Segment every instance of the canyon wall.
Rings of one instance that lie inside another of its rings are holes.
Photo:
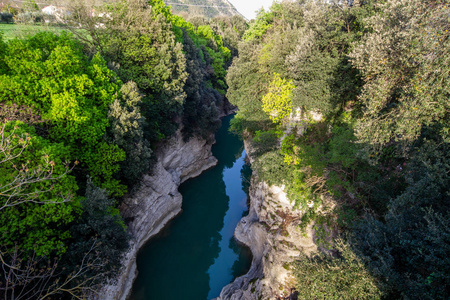
[[[173,218],[181,212],[182,197],[178,190],[179,185],[185,181],[198,175],[217,164],[217,159],[212,156],[211,149],[212,143],[198,138],[192,138],[185,143],[179,130],[171,139],[158,146],[156,153],[157,161],[151,174],[143,176],[140,188],[130,196],[125,198],[120,208],[123,217],[128,227],[128,231],[131,236],[130,248],[123,260],[121,270],[116,278],[103,288],[99,295],[99,299],[106,300],[125,300],[131,291],[132,285],[137,274],[136,265],[136,257],[139,250],[151,237],[155,235]]]
[[[253,174],[250,190],[250,203],[249,214],[242,218],[235,231],[236,239],[250,248],[253,255],[252,265],[248,273],[238,278],[233,282],[223,288],[217,300],[283,299],[293,294],[294,280],[289,264],[297,258],[301,252],[308,254],[318,250],[314,240],[314,231],[311,224],[303,232],[299,227],[302,212],[294,209],[285,192],[284,187],[270,186],[258,180],[257,174]],[[251,153],[248,143],[246,143],[246,153]]]

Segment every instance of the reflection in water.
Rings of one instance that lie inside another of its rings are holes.
[[[244,167],[244,156],[242,142],[236,137],[228,133],[228,128],[230,117],[223,119],[223,124],[216,136],[217,143],[213,148],[213,154],[219,159],[219,164],[198,177],[188,181],[179,188],[183,196],[183,213],[169,224],[157,238],[152,239],[143,249],[138,256],[137,260],[139,275],[133,287],[132,300],[145,299],[163,299],[168,300],[181,298],[188,300],[210,299],[218,296],[222,287],[231,282],[234,278],[247,272],[251,261],[249,250],[238,246],[233,238],[234,229],[242,216],[247,210],[247,196],[243,189],[243,175],[250,176],[249,169]]]
[[[242,155],[234,164],[231,169],[225,169],[223,172],[223,180],[226,185],[226,193],[229,197],[229,208],[224,218],[224,226],[220,232],[221,240],[219,243],[220,252],[213,265],[211,265],[208,271],[210,278],[210,291],[208,295],[208,299],[218,296],[225,283],[230,283],[233,279],[233,274],[232,269],[233,265],[228,263],[237,261],[239,258],[239,253],[235,250],[230,243],[232,241],[235,228],[242,216],[242,212],[247,210],[247,195],[242,189],[241,181],[235,180],[240,177],[242,169],[245,163],[245,150]]]

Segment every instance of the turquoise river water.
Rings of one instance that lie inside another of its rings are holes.
[[[182,213],[168,224],[158,236],[150,240],[140,252],[137,258],[138,276],[133,287],[131,300],[180,300],[197,300],[210,299],[219,296],[221,289],[237,277],[246,273],[250,267],[251,255],[250,250],[237,244],[233,237],[234,230],[241,217],[247,213],[248,184],[251,173],[250,167],[245,162],[245,154],[242,141],[237,137],[228,132],[229,124],[232,116],[223,118],[221,127],[216,135],[216,143],[212,149],[214,156],[219,160],[218,165],[197,177],[182,184],[179,189],[183,197]]]

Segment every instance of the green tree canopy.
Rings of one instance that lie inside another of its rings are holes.
[[[30,254],[34,252],[37,256],[46,255],[56,251],[60,254],[66,251],[65,241],[70,237],[68,226],[79,212],[80,208],[75,196],[78,187],[74,177],[68,174],[71,155],[70,149],[61,143],[55,143],[36,135],[34,128],[26,125],[19,121],[15,121],[0,125],[2,135],[0,157],[0,217],[1,245],[11,251],[18,247],[19,251],[24,251]]]
[[[267,113],[274,123],[286,123],[288,120],[292,111],[292,91],[295,87],[292,82],[280,77],[280,74],[274,73],[273,79],[270,83],[269,88],[267,94],[263,96],[262,101],[262,107],[263,111]]]
[[[107,116],[109,107],[121,85],[115,74],[107,68],[104,60],[97,54],[90,60],[83,54],[81,45],[68,34],[63,32],[60,36],[47,32],[43,32],[22,40],[17,39],[10,41],[7,45],[4,58],[6,67],[0,76],[0,103],[23,105],[30,107],[47,122],[49,138],[53,141],[62,142],[71,149],[72,157],[79,159],[82,167],[90,173],[98,184],[107,184],[110,191],[116,194],[123,194],[124,188],[112,176],[119,170],[118,162],[125,160],[124,152],[116,146],[105,143],[102,139],[109,124]],[[105,151],[105,155],[98,153],[99,149]]]
[[[448,112],[449,108],[449,76],[444,70],[449,69],[449,28],[447,16],[448,10],[446,4],[435,1],[388,1],[380,7],[384,14],[379,14],[366,21],[373,31],[365,36],[362,43],[355,48],[351,55],[354,65],[361,70],[365,83],[360,99],[362,103],[364,116],[358,121],[357,132],[360,141],[374,145],[374,151],[378,151],[384,145],[392,141],[399,141],[410,145],[420,134],[422,129],[434,123],[442,124],[442,134],[448,136],[449,130]]]

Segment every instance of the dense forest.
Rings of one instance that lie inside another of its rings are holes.
[[[329,251],[310,257],[300,257],[292,266],[297,279],[298,297],[302,299],[448,299],[450,295],[450,214],[449,116],[450,110],[449,9],[447,0],[393,0],[315,1],[301,0],[275,3],[268,12],[261,10],[239,44],[239,57],[235,58],[227,74],[228,100],[239,108],[232,127],[251,142],[252,155],[257,159],[252,167],[260,179],[271,184],[284,185],[289,197],[303,213],[302,228],[314,221],[316,243]]]
[[[128,248],[126,225],[118,210],[122,197],[137,188],[142,174],[151,172],[156,146],[180,129],[185,141],[196,135],[208,139],[219,126],[219,114],[227,105],[225,75],[240,38],[247,27],[245,21],[239,17],[208,21],[196,20],[196,26],[171,13],[161,0],[144,1],[112,1],[95,9],[100,13],[92,13],[92,6],[82,2],[73,2],[68,22],[73,32],[52,33],[43,32],[21,39],[3,40],[0,32],[0,256],[1,263],[0,296],[6,299],[47,299],[82,298],[93,295],[106,280],[117,273],[122,255]]]

